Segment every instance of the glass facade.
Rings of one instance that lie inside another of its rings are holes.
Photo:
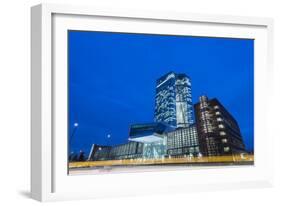
[[[93,144],[90,152],[88,160],[107,160],[109,159],[109,155],[111,148],[111,146],[105,146],[101,145]]]
[[[198,137],[197,130],[195,124],[188,127],[182,128],[178,128],[174,131],[167,133],[166,139],[167,151],[167,156],[176,156],[180,157],[189,156],[198,156],[200,152],[199,149]]]
[[[143,150],[143,143],[137,142],[127,142],[129,143],[113,146],[109,146],[93,145],[91,151],[89,155],[89,159],[87,160],[112,160],[129,159],[142,158]]]
[[[109,155],[110,159],[131,159],[138,158],[142,157],[143,149],[143,144],[138,142],[128,142],[127,144],[123,144],[112,147]]]
[[[157,123],[157,122],[155,123],[137,124],[135,124],[131,125],[129,133],[129,137],[132,138],[140,137],[144,136],[148,136],[151,135],[156,134],[160,135],[167,131],[171,130],[172,128],[168,125],[164,123]]]
[[[136,124],[131,126],[129,134],[129,140],[132,141],[141,142],[144,144],[143,147],[143,155],[142,157],[146,159],[156,159],[163,158],[166,154],[166,146],[165,141],[166,133],[170,131],[174,130],[174,128],[165,123],[159,122],[156,123],[138,124]]]
[[[167,157],[176,157],[199,156],[200,151],[199,150],[198,136],[195,124],[191,125],[188,127],[173,128],[168,125],[161,123],[150,123],[148,124],[136,124],[131,126],[129,134],[130,134],[129,143],[113,146],[104,146],[94,145],[91,152],[89,160],[106,160],[110,159],[112,160],[141,158],[142,159],[161,159]]]
[[[159,159],[165,157],[166,152],[166,148],[165,144],[164,139],[159,141],[150,143],[144,143],[143,155],[142,157],[146,159]]]
[[[170,72],[157,80],[156,85],[155,111],[155,122],[164,122],[175,127],[186,127],[193,123],[193,110],[191,90],[191,83],[190,79],[187,75],[183,74],[177,74],[173,72]]]

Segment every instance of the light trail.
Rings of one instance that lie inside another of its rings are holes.
[[[151,159],[134,159],[114,160],[94,161],[74,162],[70,162],[69,164],[69,169],[78,168],[101,167],[104,166],[117,166],[150,165],[159,165],[166,164],[170,165],[175,164],[199,164],[201,165],[213,163],[253,163],[254,159],[254,155],[234,155],[232,156],[224,156],[198,157],[193,157],[173,158]]]

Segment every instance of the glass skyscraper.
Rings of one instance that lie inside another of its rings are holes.
[[[177,74],[174,72],[169,72],[157,80],[156,85],[155,111],[155,122],[163,122],[167,123],[172,126],[177,127],[187,127],[193,124],[193,108],[191,90],[191,83],[190,79],[187,75],[183,74]]]

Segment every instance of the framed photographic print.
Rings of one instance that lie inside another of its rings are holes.
[[[249,187],[270,186],[272,178],[272,137],[267,127],[268,121],[267,110],[270,106],[270,97],[272,61],[272,20],[267,18],[200,15],[180,13],[132,11],[44,4],[32,7],[32,152],[31,156],[32,166],[31,194],[33,198],[43,201],[51,200],[106,197],[136,194],[145,194]]]

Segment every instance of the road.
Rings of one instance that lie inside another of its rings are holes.
[[[162,171],[184,170],[205,169],[216,168],[224,166],[225,167],[231,167],[255,165],[253,161],[246,161],[248,162],[216,163],[195,163],[197,164],[191,163],[178,164],[146,165],[124,165],[104,166],[82,167],[70,168],[69,171],[69,175],[83,175],[104,174],[128,173],[141,172]]]

